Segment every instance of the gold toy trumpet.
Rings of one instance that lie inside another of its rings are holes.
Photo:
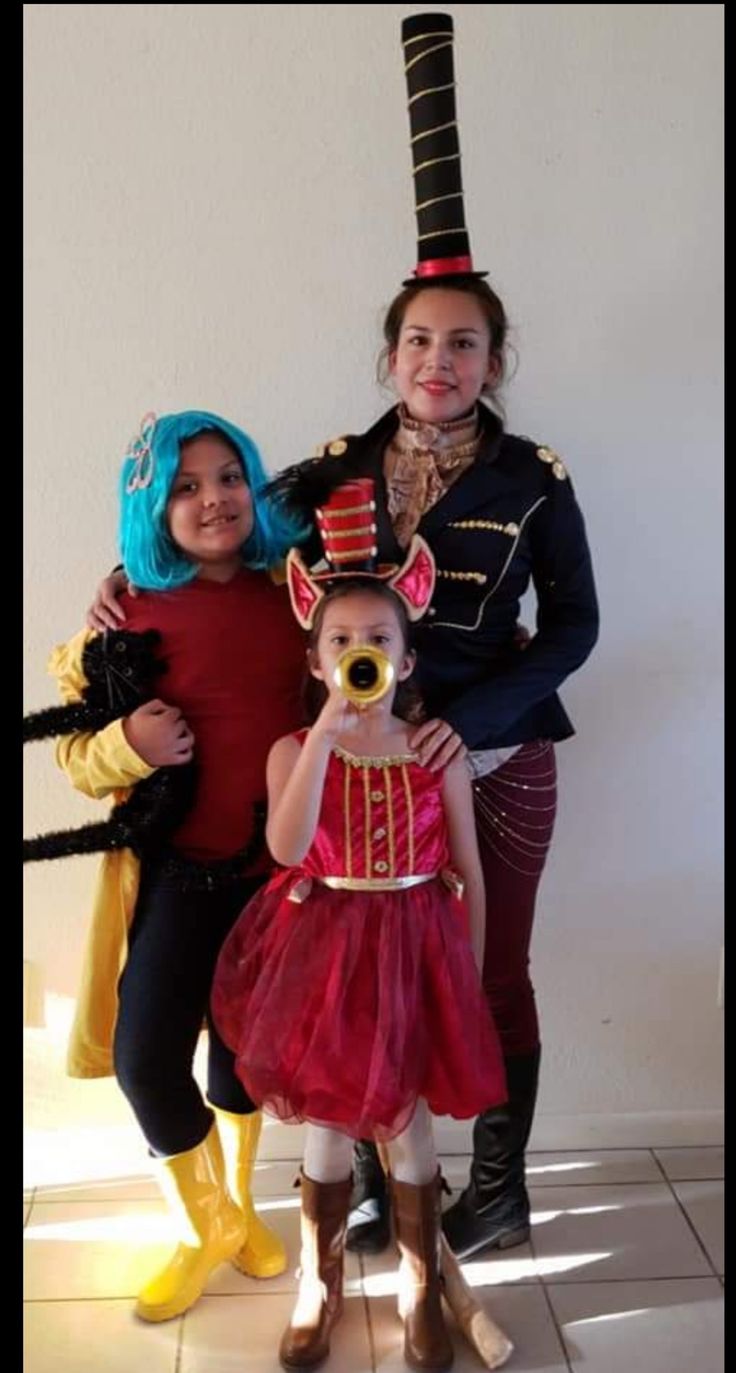
[[[346,650],[341,654],[336,664],[333,675],[333,682],[346,699],[358,707],[368,707],[382,698],[394,683],[395,671],[390,660],[381,650],[369,645]]]

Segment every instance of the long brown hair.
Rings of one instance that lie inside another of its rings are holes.
[[[507,367],[508,332],[509,326],[505,308],[499,296],[484,280],[461,277],[456,281],[420,281],[406,285],[390,304],[383,323],[384,345],[379,355],[377,369],[378,382],[384,386],[389,377],[389,358],[398,346],[400,332],[408,307],[422,293],[436,288],[455,291],[472,296],[479,304],[488,325],[490,338],[489,359],[495,359],[499,368],[497,381],[484,387],[483,394],[492,397],[497,408],[501,409],[496,394],[506,377]]]

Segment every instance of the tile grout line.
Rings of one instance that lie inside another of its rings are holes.
[[[138,1294],[134,1290],[129,1293],[108,1292],[99,1294],[79,1293],[68,1296],[41,1295],[34,1297],[23,1297],[24,1305],[66,1304],[73,1303],[122,1302],[134,1303]],[[271,1292],[252,1291],[208,1292],[208,1300],[225,1302],[256,1298],[269,1300],[286,1295],[296,1295],[291,1289]],[[535,1274],[525,1278],[513,1278],[488,1284],[494,1293],[511,1289],[534,1288],[549,1280]],[[623,1278],[580,1279],[574,1278],[568,1281],[599,1283],[604,1282],[694,1280],[699,1279],[710,1280],[713,1274],[681,1274],[674,1277],[633,1279]],[[566,1283],[567,1279],[555,1278],[551,1285]],[[370,1310],[370,1298],[360,1287],[363,1294]]]
[[[575,1276],[568,1278],[558,1275],[540,1279],[542,1283],[554,1287],[558,1286],[562,1287],[574,1285],[588,1285],[595,1286],[599,1285],[632,1284],[636,1285],[653,1283],[690,1282],[700,1281],[711,1282],[714,1278],[718,1279],[719,1275],[711,1273],[688,1274],[651,1275],[628,1277],[618,1277],[610,1276],[598,1278],[583,1278]]]
[[[582,1189],[594,1187],[598,1189],[628,1187],[642,1187],[658,1185],[662,1178],[651,1178],[644,1180],[603,1181],[575,1182],[568,1180],[543,1184],[535,1183],[533,1179],[529,1180],[527,1184],[530,1190],[539,1195],[549,1191],[569,1188]],[[677,1178],[676,1182],[697,1182],[724,1181],[719,1178],[699,1178],[681,1179]],[[670,1181],[665,1174],[662,1174],[666,1181]]]
[[[543,1279],[540,1280],[542,1290],[549,1314],[553,1323],[568,1373],[575,1373],[568,1355],[566,1342],[549,1294],[547,1290]]]
[[[581,1148],[572,1147],[526,1150],[526,1158],[564,1154],[637,1153],[648,1153],[658,1148],[663,1151],[672,1150],[679,1152],[714,1149],[722,1149],[722,1144],[663,1145],[657,1146],[646,1146],[642,1144],[633,1144],[614,1146],[609,1145],[591,1146],[585,1146]],[[472,1158],[472,1152],[457,1152],[442,1150],[437,1152],[439,1159]]]
[[[663,1283],[705,1282],[710,1283],[714,1281],[714,1275],[701,1273],[699,1274],[685,1274],[654,1276],[590,1278],[573,1278],[567,1279],[556,1276],[543,1279],[542,1283],[550,1287],[616,1285],[628,1284],[635,1286]],[[715,1281],[721,1281],[716,1276]]]
[[[717,1278],[720,1276],[716,1270],[715,1264],[711,1258],[705,1245],[678,1195],[672,1182],[667,1176],[655,1153],[655,1160],[666,1183],[680,1211],[706,1260],[713,1276]]]
[[[43,1196],[34,1196],[34,1203],[45,1206],[62,1205],[94,1205],[101,1204],[108,1205],[112,1204],[119,1205],[138,1205],[144,1203],[161,1202],[162,1198],[158,1196],[121,1198],[117,1197],[89,1197],[85,1198],[67,1197],[44,1198]]]
[[[663,1177],[669,1182],[683,1183],[704,1182],[724,1182],[723,1174],[688,1176],[669,1178],[658,1163],[660,1174],[659,1178],[639,1179],[627,1179],[616,1181],[602,1179],[579,1181],[561,1178],[557,1181],[540,1183],[532,1177],[527,1177],[527,1186],[537,1192],[543,1193],[548,1190],[564,1187],[584,1188],[616,1186],[646,1186],[658,1181]],[[93,1205],[98,1204],[135,1205],[162,1201],[160,1195],[132,1197],[95,1197],[77,1198],[73,1196],[65,1197],[46,1197],[38,1193],[36,1188],[32,1197],[26,1198],[27,1204],[48,1206],[61,1205]],[[291,1194],[274,1193],[265,1195],[255,1194],[254,1199],[255,1203],[266,1208],[269,1201],[282,1200]]]
[[[24,1297],[24,1305],[36,1305],[107,1302],[122,1302],[135,1303],[137,1295],[134,1291],[127,1294],[109,1293],[98,1295],[90,1295],[78,1294],[66,1297],[51,1296]],[[267,1292],[255,1291],[207,1292],[208,1300],[227,1302],[247,1299],[270,1300],[286,1295],[296,1297],[296,1292],[290,1289],[281,1291]],[[540,1279],[536,1276],[531,1278],[522,1280],[514,1279],[492,1285],[494,1291],[501,1291],[508,1288],[535,1287],[540,1286]],[[366,1300],[370,1308],[370,1298],[365,1294]]]
[[[360,1274],[360,1284],[368,1335],[369,1355],[371,1362],[371,1373],[377,1373],[376,1350],[372,1322],[370,1312],[370,1303],[368,1299],[368,1295],[365,1289],[365,1275],[363,1255],[358,1253],[358,1259]]]
[[[58,1297],[50,1296],[31,1298],[24,1298],[23,1306],[75,1304],[115,1303],[113,1302],[132,1304],[136,1299],[136,1293],[124,1295],[110,1294],[97,1296],[93,1295],[88,1296],[78,1295],[67,1297]]]
[[[534,1229],[530,1218],[529,1229],[529,1238],[527,1242],[532,1256],[532,1260],[535,1266],[534,1282],[538,1285],[542,1285],[542,1279],[540,1274],[536,1267],[537,1263],[539,1259],[534,1242]],[[516,1285],[522,1285],[520,1283]]]
[[[668,1182],[724,1181],[724,1168],[722,1168],[720,1173],[706,1176],[701,1175],[696,1177],[685,1177],[671,1178],[667,1172],[662,1161],[658,1158],[657,1146],[651,1146],[648,1152],[652,1155],[656,1165],[666,1178]],[[682,1146],[691,1149],[719,1148],[722,1146]],[[666,1152],[662,1148],[659,1152]]]
[[[670,1178],[656,1152],[658,1147],[662,1150],[676,1148],[678,1152],[721,1148],[714,1145],[691,1145],[687,1146],[644,1146],[609,1148],[602,1150],[580,1149],[566,1149],[536,1151],[536,1155],[566,1154],[625,1153],[633,1152],[648,1155],[655,1165],[659,1174],[672,1182],[723,1181],[723,1170],[706,1175],[688,1176]],[[46,1196],[39,1185],[27,1188],[29,1204],[36,1203],[46,1205],[76,1203],[94,1203],[101,1200],[124,1204],[160,1200],[160,1194],[151,1186],[152,1195],[125,1197],[114,1196],[104,1197]],[[558,1186],[569,1186],[582,1187],[618,1185],[614,1182],[609,1183],[602,1179],[576,1180],[569,1178],[550,1183],[540,1183],[532,1178],[527,1179],[528,1185],[536,1189]],[[256,1201],[266,1201],[270,1198],[280,1198],[285,1194],[281,1191],[256,1195]],[[471,1154],[446,1154],[441,1157],[449,1159],[472,1159]],[[624,1185],[645,1185],[646,1180],[632,1180]],[[527,1159],[533,1159],[535,1151],[527,1152]],[[86,1188],[93,1191],[95,1185],[87,1183]],[[293,1161],[287,1160],[275,1160],[279,1164]],[[54,1191],[64,1191],[62,1187]]]
[[[184,1329],[186,1318],[186,1312],[184,1312],[179,1319],[179,1326],[174,1366],[173,1373],[181,1373],[181,1368],[183,1355],[184,1333]]]

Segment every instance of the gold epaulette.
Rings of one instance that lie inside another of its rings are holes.
[[[560,480],[564,480],[568,478],[568,472],[564,463],[557,453],[547,446],[538,446],[536,452],[537,457],[544,463],[551,465],[554,476]]]
[[[341,456],[347,452],[348,445],[344,437],[340,436],[322,444],[318,444],[311,455],[313,459],[319,459],[323,458],[327,455],[337,457]]]

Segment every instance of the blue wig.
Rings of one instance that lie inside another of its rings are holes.
[[[159,417],[146,416],[125,457],[120,480],[120,511],[119,534],[120,555],[128,579],[143,590],[164,590],[184,585],[195,578],[199,568],[177,547],[168,530],[166,508],[179,465],[181,444],[203,433],[218,433],[232,445],[240,460],[252,498],[254,521],[253,530],[242,547],[243,565],[252,569],[268,569],[280,561],[292,545],[302,541],[308,528],[288,518],[261,494],[268,481],[257,446],[245,432],[213,413],[194,410]]]

